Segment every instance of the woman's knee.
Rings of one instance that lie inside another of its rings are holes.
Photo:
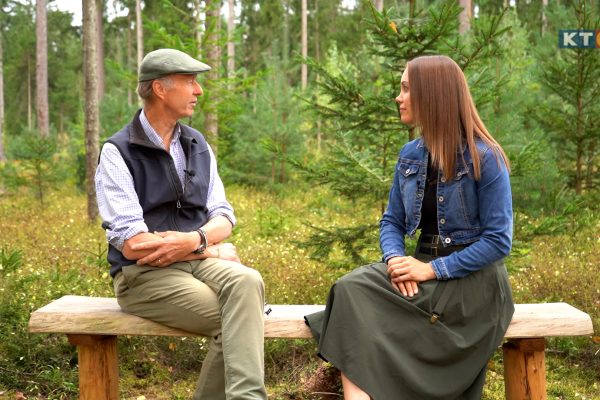
[[[335,285],[337,290],[347,290],[351,292],[363,286],[369,282],[378,281],[385,277],[387,273],[383,270],[386,268],[379,263],[375,264],[371,264],[360,267],[345,275],[338,280]]]
[[[355,291],[356,287],[360,285],[360,280],[357,280],[355,275],[347,274],[336,281],[334,288],[336,293],[347,292],[351,293]]]

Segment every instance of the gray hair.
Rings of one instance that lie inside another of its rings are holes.
[[[173,87],[174,83],[170,76],[166,76],[148,81],[139,82],[137,88],[137,92],[140,98],[145,102],[149,100],[153,95],[153,90],[152,85],[155,80],[161,81],[164,86],[168,88]]]

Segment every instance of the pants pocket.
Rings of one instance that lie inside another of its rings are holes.
[[[128,265],[130,266],[126,266],[122,267],[121,273],[123,278],[124,284],[129,288],[130,288],[134,286],[135,280],[138,274],[136,270],[137,268],[141,268],[136,265]]]

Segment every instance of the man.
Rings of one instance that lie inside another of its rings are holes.
[[[103,146],[95,179],[99,208],[109,243],[108,258],[115,291],[119,304],[124,311],[170,326],[212,337],[209,350],[203,363],[194,398],[206,400],[233,399],[266,399],[264,384],[263,319],[264,286],[259,272],[242,265],[232,244],[222,242],[231,234],[235,218],[218,174],[214,155],[201,133],[177,121],[192,114],[203,89],[196,80],[197,74],[208,71],[210,67],[177,50],[162,49],[147,53],[140,66],[138,92],[143,101],[143,108],[137,112],[132,121],[108,140]]]

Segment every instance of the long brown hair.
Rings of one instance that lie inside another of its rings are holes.
[[[447,180],[454,175],[456,160],[456,154],[465,140],[472,157],[475,179],[481,179],[480,156],[474,140],[478,137],[493,150],[499,163],[500,156],[509,169],[509,160],[500,145],[489,133],[479,116],[468,87],[464,74],[458,65],[447,56],[436,55],[418,57],[407,63],[410,96],[415,122],[431,155],[433,164],[442,170],[444,176]]]

